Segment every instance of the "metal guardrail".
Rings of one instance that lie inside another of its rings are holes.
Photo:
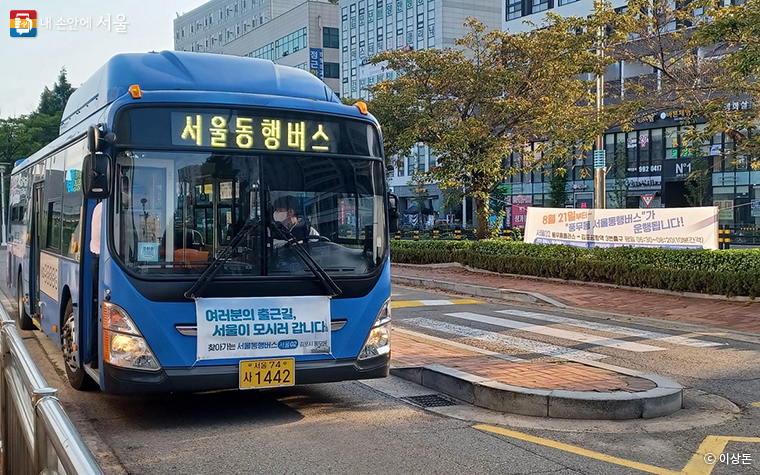
[[[34,363],[23,342],[13,321],[0,304],[0,431],[2,442],[2,474],[10,475],[42,474],[46,475],[65,474],[71,475],[104,474],[93,455],[81,438],[57,399],[57,389],[50,387]]]

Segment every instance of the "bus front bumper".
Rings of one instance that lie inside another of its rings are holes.
[[[178,392],[196,392],[239,388],[239,365],[211,366],[200,366],[185,368],[163,368],[155,373],[122,368],[104,363],[101,368],[101,386],[105,392],[119,394],[163,393]],[[382,378],[388,376],[390,365],[390,353],[367,360],[343,359],[296,362],[295,385],[365,379]]]

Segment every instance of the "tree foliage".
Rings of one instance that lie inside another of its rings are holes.
[[[540,141],[536,153],[526,154],[523,158],[528,165],[537,167],[558,157],[566,158],[587,151],[596,136],[608,126],[597,114],[586,73],[601,73],[607,63],[593,52],[597,19],[562,18],[551,13],[542,28],[523,33],[513,34],[497,31],[486,32],[485,27],[474,19],[468,19],[469,34],[457,41],[458,49],[383,52],[372,59],[375,64],[383,62],[399,75],[396,80],[380,82],[372,88],[371,110],[383,126],[384,144],[387,156],[405,157],[416,143],[426,143],[438,158],[436,167],[430,172],[441,188],[464,188],[475,200],[479,239],[486,236],[489,219],[489,192],[511,171],[504,166],[505,157],[512,153],[522,153],[528,143]]]
[[[56,82],[51,89],[46,86],[40,96],[40,101],[36,110],[30,114],[0,119],[0,162],[8,163],[12,166],[15,161],[27,157],[58,137],[61,119],[65,105],[71,95],[75,90],[67,80],[65,67],[60,73]]]
[[[627,172],[627,150],[626,145],[622,142],[618,142],[615,147],[612,170],[614,182],[612,192],[612,203],[614,208],[626,208],[629,186],[626,178]]]
[[[756,79],[760,66],[760,0],[752,0],[741,6],[724,7],[707,0],[688,2],[672,2],[668,0],[630,0],[626,12],[614,19],[615,33],[607,46],[607,52],[616,59],[637,68],[644,66],[639,77],[626,80],[626,91],[616,91],[620,99],[637,104],[640,112],[631,118],[631,122],[664,110],[675,110],[692,119],[701,118],[708,122],[705,128],[694,128],[685,136],[688,142],[704,142],[717,133],[724,132],[736,142],[736,151],[723,151],[729,153],[757,155],[760,151],[760,140],[752,133],[760,117],[757,105],[759,90]]]
[[[558,157],[552,163],[551,169],[548,173],[550,174],[550,179],[549,206],[556,208],[564,208],[568,196],[567,189],[568,179],[569,181],[567,162],[564,158]]]

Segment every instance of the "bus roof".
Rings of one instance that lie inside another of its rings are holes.
[[[296,68],[280,66],[268,60],[217,54],[170,51],[120,54],[113,57],[74,92],[68,101],[63,114],[60,129],[61,135],[126,93],[131,85],[138,84],[143,91],[204,91],[250,93],[291,97],[341,103],[336,95],[321,81],[309,72]]]

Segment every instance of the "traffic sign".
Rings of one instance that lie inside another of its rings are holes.
[[[654,195],[652,194],[641,195],[641,199],[646,207],[648,208],[651,204],[654,198]]]

